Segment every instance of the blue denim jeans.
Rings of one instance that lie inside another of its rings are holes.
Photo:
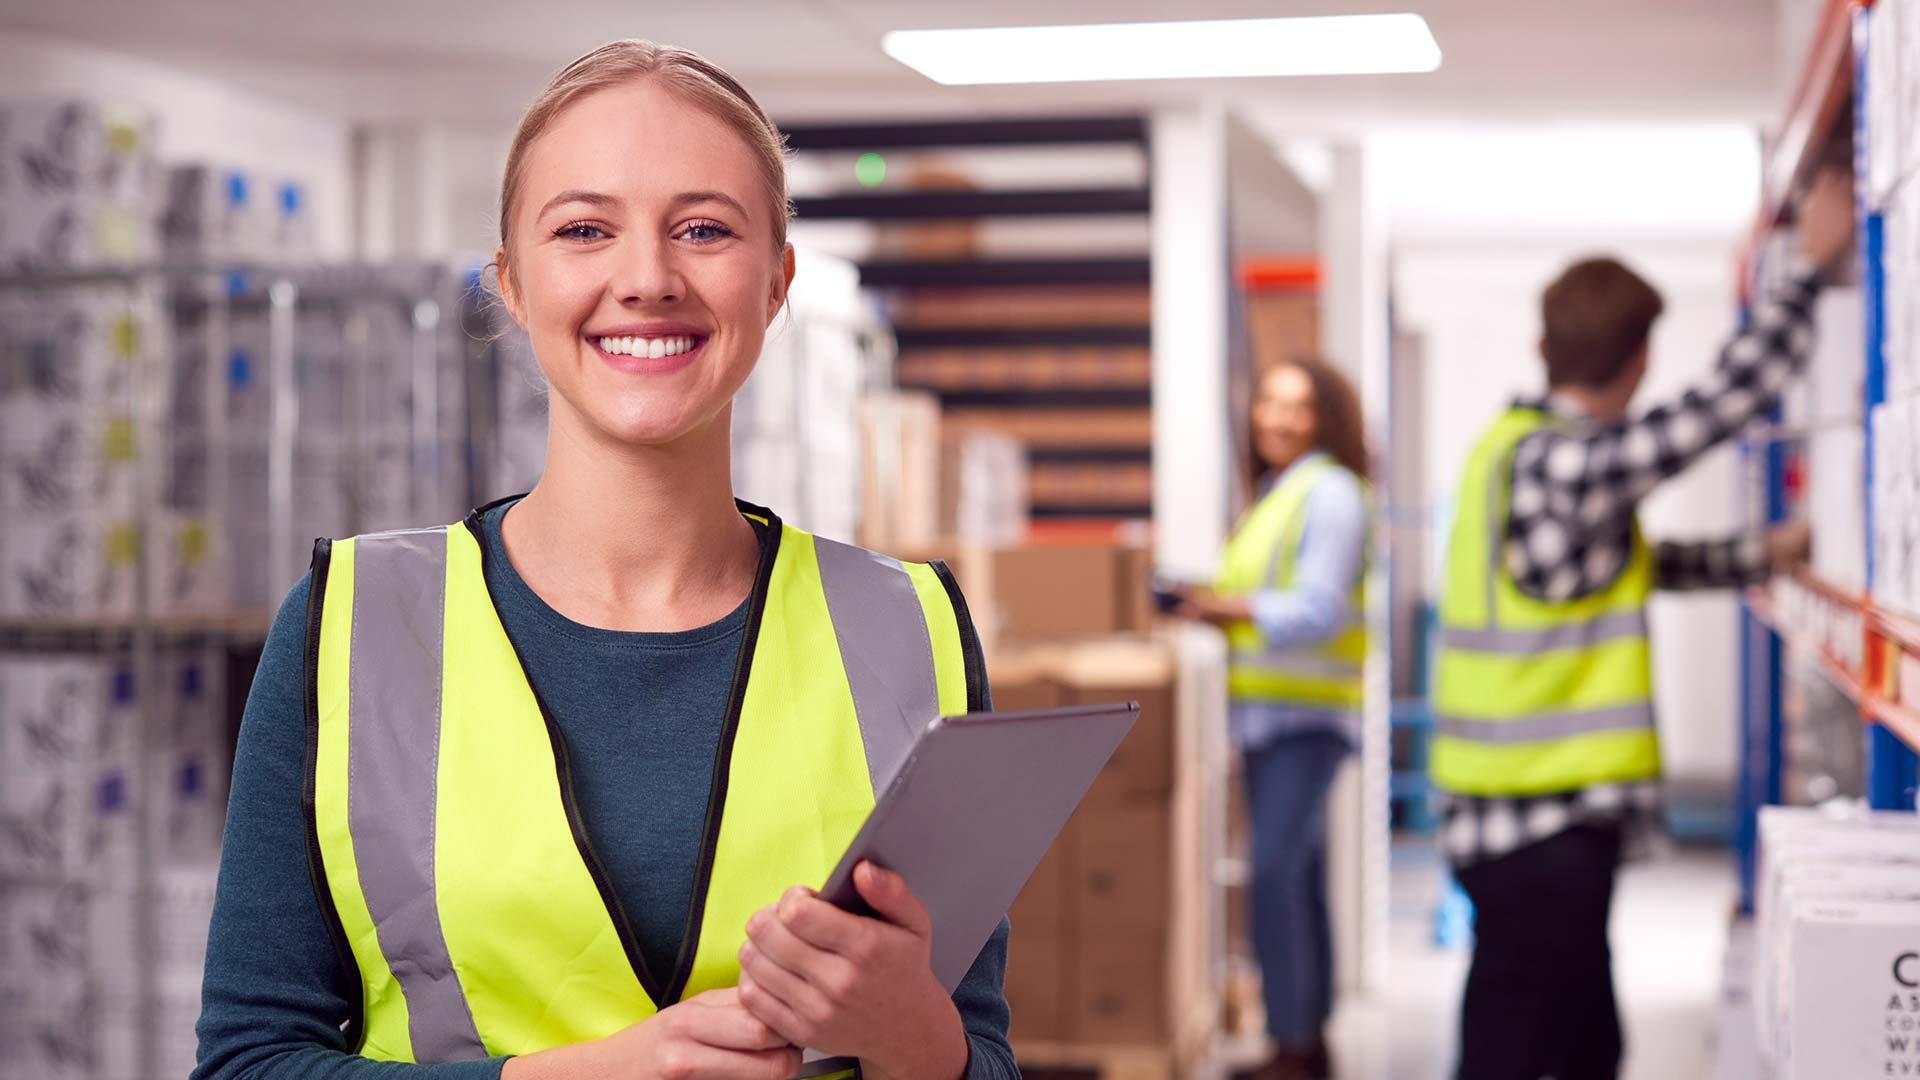
[[[1255,950],[1261,970],[1269,1033],[1281,1044],[1299,1046],[1317,1038],[1332,1009],[1332,950],[1325,881],[1326,797],[1337,768],[1351,747],[1343,733],[1319,730],[1286,735],[1244,754],[1252,843],[1251,921]]]

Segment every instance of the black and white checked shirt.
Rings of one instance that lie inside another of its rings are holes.
[[[1525,437],[1515,449],[1510,512],[1503,556],[1519,590],[1547,601],[1571,601],[1607,589],[1626,565],[1638,504],[1657,487],[1768,410],[1805,363],[1812,343],[1812,307],[1820,285],[1817,273],[1799,269],[1753,311],[1749,324],[1725,345],[1715,370],[1676,398],[1634,418],[1596,424],[1558,398],[1522,400],[1515,405],[1549,410],[1557,421]],[[1659,783],[1608,784],[1532,797],[1476,797],[1440,793],[1441,845],[1452,863],[1463,866],[1495,858],[1581,823],[1612,822],[1624,828],[1630,850],[1640,850],[1659,822]],[[1654,543],[1656,587],[1665,590],[1735,587],[1759,580],[1768,572],[1763,542],[1758,534],[1728,539]]]

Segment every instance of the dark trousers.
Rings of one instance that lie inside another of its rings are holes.
[[[1504,856],[1462,870],[1457,877],[1475,907],[1475,948],[1462,1006],[1459,1080],[1615,1080],[1624,1048],[1614,995],[1607,927],[1622,841],[1618,828],[1580,825]]]

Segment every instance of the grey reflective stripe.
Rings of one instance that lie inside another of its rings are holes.
[[[1231,665],[1238,667],[1258,668],[1285,674],[1298,674],[1310,677],[1359,678],[1363,673],[1363,663],[1353,662],[1307,654],[1279,652],[1236,651],[1231,654]]]
[[[815,536],[817,564],[846,675],[851,688],[874,791],[877,795],[891,780],[918,734],[939,715],[938,683],[929,631],[912,579],[896,559]]]
[[[1279,570],[1283,557],[1287,553],[1289,534],[1293,530],[1285,524],[1273,548],[1261,588],[1285,588],[1291,585],[1291,581],[1283,582],[1279,580]],[[1293,467],[1302,470],[1297,480],[1290,476],[1283,477],[1275,484],[1266,497],[1271,497],[1278,494],[1282,486],[1291,481],[1305,483],[1318,480],[1314,473],[1325,467],[1324,451],[1310,451],[1307,459],[1296,463]],[[1291,540],[1297,545],[1302,539],[1302,535],[1294,535]],[[1311,484],[1307,489],[1310,495]]]
[[[1513,447],[1496,461],[1487,479],[1486,505],[1489,561],[1484,586],[1485,618],[1487,628],[1492,629],[1497,626],[1497,580],[1504,566],[1504,543],[1503,526],[1506,518],[1500,497],[1502,472],[1510,475],[1518,444],[1517,440]]]
[[[1440,645],[1445,648],[1509,655],[1529,655],[1549,650],[1593,647],[1613,640],[1648,637],[1648,622],[1644,610],[1611,612],[1583,622],[1562,624],[1533,630],[1456,627],[1443,627],[1440,631]]]
[[[1434,718],[1434,734],[1485,743],[1536,742],[1606,732],[1642,730],[1651,731],[1654,727],[1653,709],[1649,702],[1586,710],[1545,713],[1507,719],[1474,718],[1437,714]]]
[[[420,1064],[475,1060],[488,1057],[455,974],[438,916],[435,871],[437,777],[443,662],[447,529],[439,528],[370,535],[355,541],[349,688],[348,817],[359,881],[383,955],[405,998],[414,1060]]]

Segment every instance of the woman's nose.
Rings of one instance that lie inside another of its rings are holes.
[[[649,239],[630,242],[622,255],[612,290],[624,304],[672,303],[684,297],[685,287],[670,242]]]

